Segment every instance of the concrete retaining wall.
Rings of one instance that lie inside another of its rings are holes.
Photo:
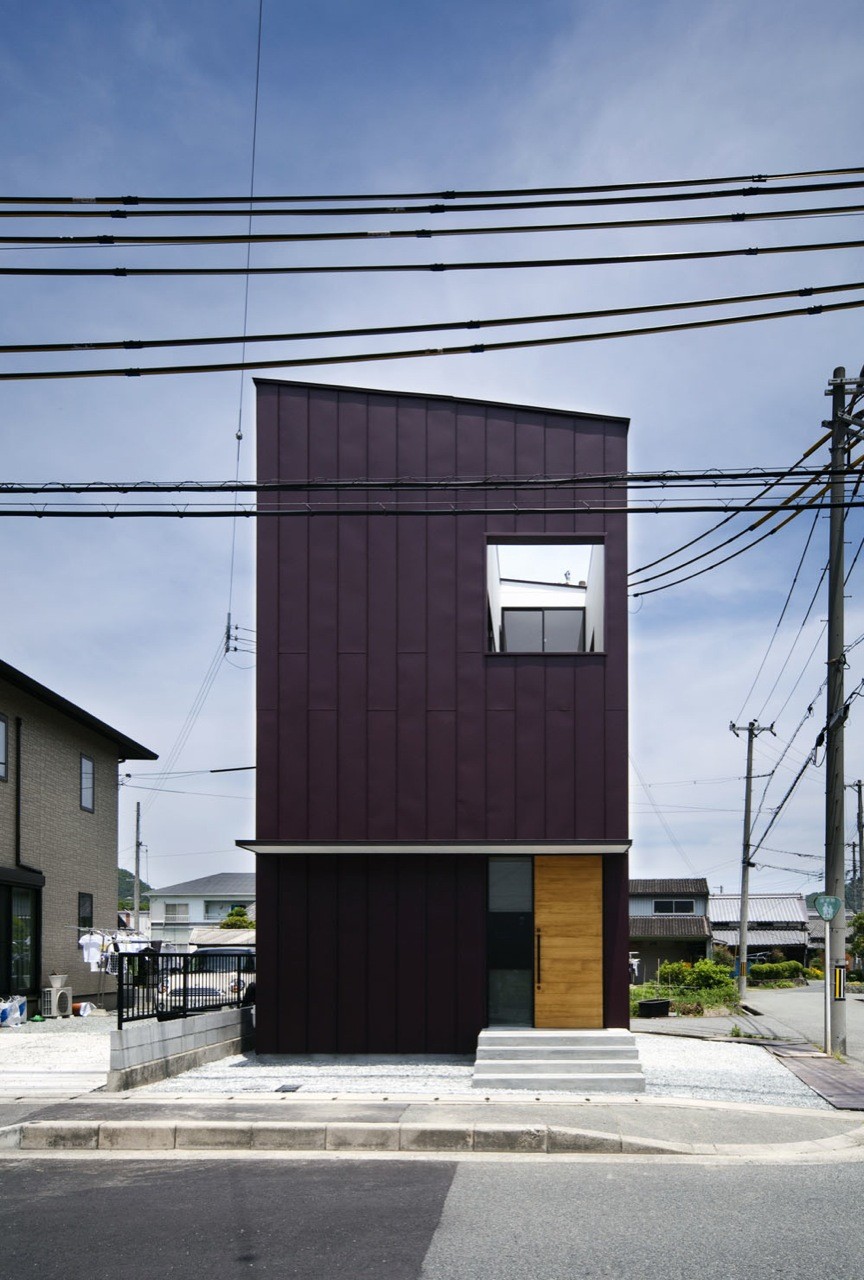
[[[111,1033],[110,1069],[108,1074],[107,1091],[115,1092],[172,1077],[204,1063],[242,1052],[252,1047],[254,1036],[254,1009],[247,1007],[229,1009],[161,1022],[154,1020],[132,1023]]]

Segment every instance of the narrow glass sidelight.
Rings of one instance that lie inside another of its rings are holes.
[[[529,857],[489,857],[488,868],[487,960],[488,984],[488,1019],[490,1025],[531,1026],[533,1017],[533,859]]]

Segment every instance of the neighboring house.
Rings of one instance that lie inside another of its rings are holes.
[[[816,957],[824,953],[825,939],[825,922],[812,907],[808,907],[808,960],[812,962]],[[847,908],[845,913],[846,921],[846,939],[848,948],[852,932],[851,922],[856,912]]]
[[[152,890],[150,894],[150,922],[151,938],[183,946],[193,941],[192,931],[201,928],[214,928],[236,907],[247,908],[247,914],[254,915],[255,893],[255,872],[247,873],[220,873]]]
[[[579,1029],[628,1026],[626,519],[601,509],[621,499],[599,485],[579,499],[541,478],[626,473],[626,419],[472,400],[266,380],[258,383],[258,482],[286,482],[298,488],[261,494],[258,540],[257,832],[239,844],[258,854],[258,1047],[260,1052],[474,1052],[480,1030],[492,1023]],[[515,481],[512,490],[470,489],[481,477]]]
[[[751,962],[756,954],[768,955],[775,950],[782,951],[786,958],[806,963],[808,944],[808,912],[804,896],[797,893],[781,894],[748,894],[748,958]],[[741,903],[740,895],[712,894],[709,900],[709,912],[713,942],[727,946],[736,955],[739,946]]]
[[[78,936],[91,929],[115,932],[118,925],[117,892],[118,760],[156,760],[154,753],[5,662],[0,662],[0,996],[19,993],[38,998],[51,973],[66,973],[75,996],[103,995],[113,990],[114,980],[90,970],[78,947]]]
[[[629,921],[630,951],[638,956],[638,981],[656,979],[658,966],[666,961],[685,961],[691,963],[710,954],[711,946],[711,930],[708,915],[708,884],[704,878],[690,879],[638,879],[630,881],[630,917]]]

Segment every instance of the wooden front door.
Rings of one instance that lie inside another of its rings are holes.
[[[535,930],[534,1025],[539,1028],[603,1028],[602,931],[602,857],[594,855],[569,856],[535,856],[534,861],[534,926]]]

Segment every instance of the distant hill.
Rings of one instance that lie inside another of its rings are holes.
[[[134,889],[134,876],[132,872],[120,867],[118,873],[118,904],[121,909],[132,909]],[[149,910],[149,895],[152,891],[152,887],[146,881],[140,880],[140,905],[142,910]]]

